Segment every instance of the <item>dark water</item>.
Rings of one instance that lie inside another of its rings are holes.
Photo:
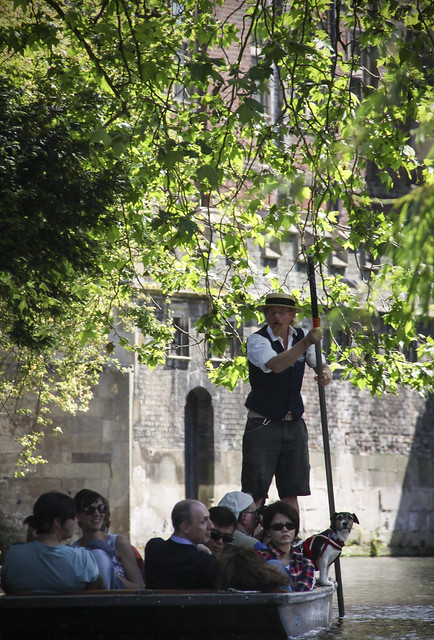
[[[434,558],[341,558],[341,567],[344,599],[345,617],[338,620],[337,597],[335,601],[335,617],[331,629],[314,634],[317,640],[434,640]]]

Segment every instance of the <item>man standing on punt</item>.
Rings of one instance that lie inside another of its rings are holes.
[[[249,411],[243,440],[242,491],[251,494],[259,508],[268,496],[268,490],[274,474],[280,499],[285,501],[298,510],[298,495],[310,495],[310,470],[307,428],[302,417],[304,410],[301,390],[306,363],[311,368],[316,368],[316,357],[314,344],[322,338],[322,328],[315,328],[307,332],[300,328],[294,328],[296,315],[299,310],[292,296],[282,293],[267,294],[265,302],[260,308],[263,312],[267,323],[247,339],[247,352],[251,390],[245,403]],[[326,386],[332,379],[331,371],[323,358],[323,367],[321,375],[314,377],[320,386]]]

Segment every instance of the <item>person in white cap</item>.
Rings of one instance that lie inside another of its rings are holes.
[[[317,365],[314,344],[322,338],[322,330],[318,327],[306,332],[301,328],[294,328],[296,315],[299,310],[293,297],[284,293],[273,293],[266,296],[265,302],[259,307],[264,313],[266,324],[247,339],[247,352],[251,390],[245,402],[248,412],[248,416],[243,441],[243,453],[241,487],[243,492],[251,494],[257,507],[264,505],[274,475],[279,497],[298,511],[298,495],[310,495],[310,470],[307,428],[302,416],[304,411],[301,389],[306,365],[314,369]],[[315,378],[320,386],[326,386],[332,379],[331,371],[323,358],[322,373]]]
[[[260,544],[257,539],[252,536],[258,523],[258,512],[254,501],[251,495],[238,491],[233,491],[226,494],[219,502],[218,506],[223,506],[229,508],[235,516],[237,520],[237,525],[233,534],[233,540],[232,544],[239,546],[244,546],[253,548]]]

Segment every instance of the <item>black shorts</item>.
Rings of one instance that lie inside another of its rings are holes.
[[[291,421],[269,421],[262,418],[248,418],[243,439],[242,451],[243,455],[241,484],[243,492],[251,494],[254,499],[268,497],[268,490],[274,474],[278,493],[280,498],[295,496],[310,495],[310,467],[308,447],[308,435],[306,426],[303,418]]]

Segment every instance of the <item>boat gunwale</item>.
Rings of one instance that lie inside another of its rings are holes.
[[[335,590],[335,585],[314,588],[310,591],[298,592],[270,592],[232,591],[228,592],[193,590],[123,590],[74,592],[70,594],[24,594],[6,595],[0,597],[0,609],[10,608],[17,609],[39,607],[50,608],[65,607],[72,608],[83,605],[109,607],[116,605],[121,606],[169,606],[178,604],[195,606],[208,605],[223,605],[267,604],[277,606],[308,602],[332,596]]]

